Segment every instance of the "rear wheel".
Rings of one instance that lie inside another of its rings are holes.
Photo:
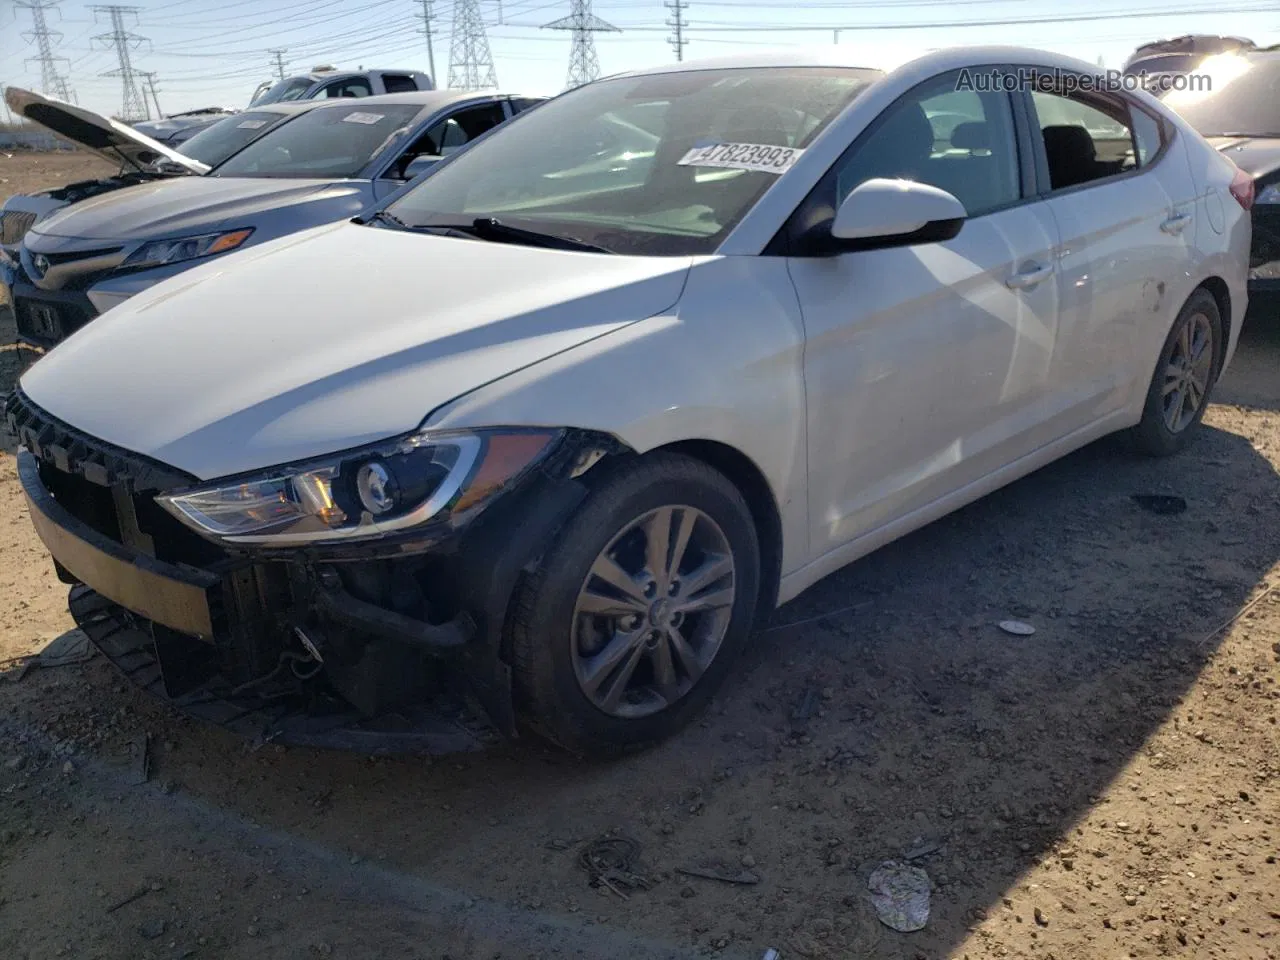
[[[759,552],[750,510],[739,492],[724,476],[697,460],[670,454],[659,454],[611,468],[568,524],[536,573],[521,586],[511,622],[512,654],[525,717],[538,732],[576,754],[607,755],[655,742],[683,727],[711,698],[749,632],[759,589]]]
[[[1209,292],[1200,288],[1191,296],[1180,312],[1165,343],[1150,384],[1141,422],[1131,432],[1137,450],[1152,456],[1168,456],[1182,449],[1203,417],[1220,364],[1222,323],[1217,303]]]

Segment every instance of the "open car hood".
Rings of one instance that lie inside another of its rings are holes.
[[[25,119],[49,130],[58,136],[101,156],[113,163],[121,163],[140,172],[147,172],[155,161],[165,158],[196,174],[208,173],[210,167],[159,143],[120,122],[100,115],[84,108],[17,87],[10,86],[5,89],[5,100],[11,111]]]

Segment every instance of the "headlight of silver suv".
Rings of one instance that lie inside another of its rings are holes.
[[[252,228],[169,240],[156,241],[143,245],[123,261],[122,266],[129,268],[153,267],[228,252],[241,246],[253,232]]]
[[[550,451],[561,431],[512,429],[468,432],[424,432],[330,457],[158,496],[157,502],[186,525],[205,535],[231,544],[285,546],[332,541],[368,540],[410,528],[447,513],[459,517],[499,494]]]

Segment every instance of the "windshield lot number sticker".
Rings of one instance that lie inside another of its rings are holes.
[[[370,125],[378,123],[385,116],[379,114],[363,112],[355,112],[345,116],[342,122]]]
[[[803,152],[801,149],[771,145],[740,143],[718,143],[706,146],[695,147],[687,152],[677,163],[682,166],[705,166],[766,172],[781,175],[791,168]]]
[[[246,120],[237,124],[237,128],[255,130],[265,126],[267,122],[266,120]]]

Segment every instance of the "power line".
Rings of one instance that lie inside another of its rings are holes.
[[[490,48],[477,0],[456,0],[454,7],[453,29],[450,53],[449,87],[470,90],[497,88],[497,81]]]
[[[55,9],[60,0],[19,0],[14,7],[30,10],[33,23],[32,31],[22,34],[37,48],[37,56],[32,58],[40,63],[42,92],[52,95],[70,103],[73,98],[67,80],[58,69],[58,62],[65,62],[70,69],[70,62],[67,58],[54,55],[54,42],[63,38],[62,33],[50,29],[45,16],[46,11]]]
[[[571,0],[571,11],[569,15],[545,25],[544,29],[563,30],[572,32],[572,40],[566,90],[594,81],[599,75],[599,62],[595,47],[593,34],[597,32],[622,32],[619,28],[592,14],[591,0]]]
[[[273,60],[272,66],[279,81],[283,81],[286,77],[286,72],[284,60],[284,55],[287,51],[287,48],[272,48],[267,51],[271,56]]]
[[[434,62],[432,23],[434,19],[431,0],[420,0],[422,10],[421,17],[423,24],[421,31],[425,37],[428,56],[429,73],[432,79],[433,84],[438,84]]]
[[[122,90],[122,110],[120,119],[128,124],[149,118],[149,110],[139,88],[136,78],[137,72],[133,66],[131,54],[145,42],[146,38],[130,32],[125,25],[125,16],[129,14],[136,15],[139,8],[119,5],[92,6],[95,17],[101,12],[110,16],[112,31],[92,38],[104,46],[114,46],[119,64],[118,69],[102,72],[102,76],[117,76],[121,78]]]
[[[667,0],[664,6],[672,11],[672,16],[666,21],[672,32],[668,41],[675,53],[677,61],[683,61],[684,48],[688,43],[684,35],[687,24],[684,18],[684,11],[688,6],[685,0]]]

